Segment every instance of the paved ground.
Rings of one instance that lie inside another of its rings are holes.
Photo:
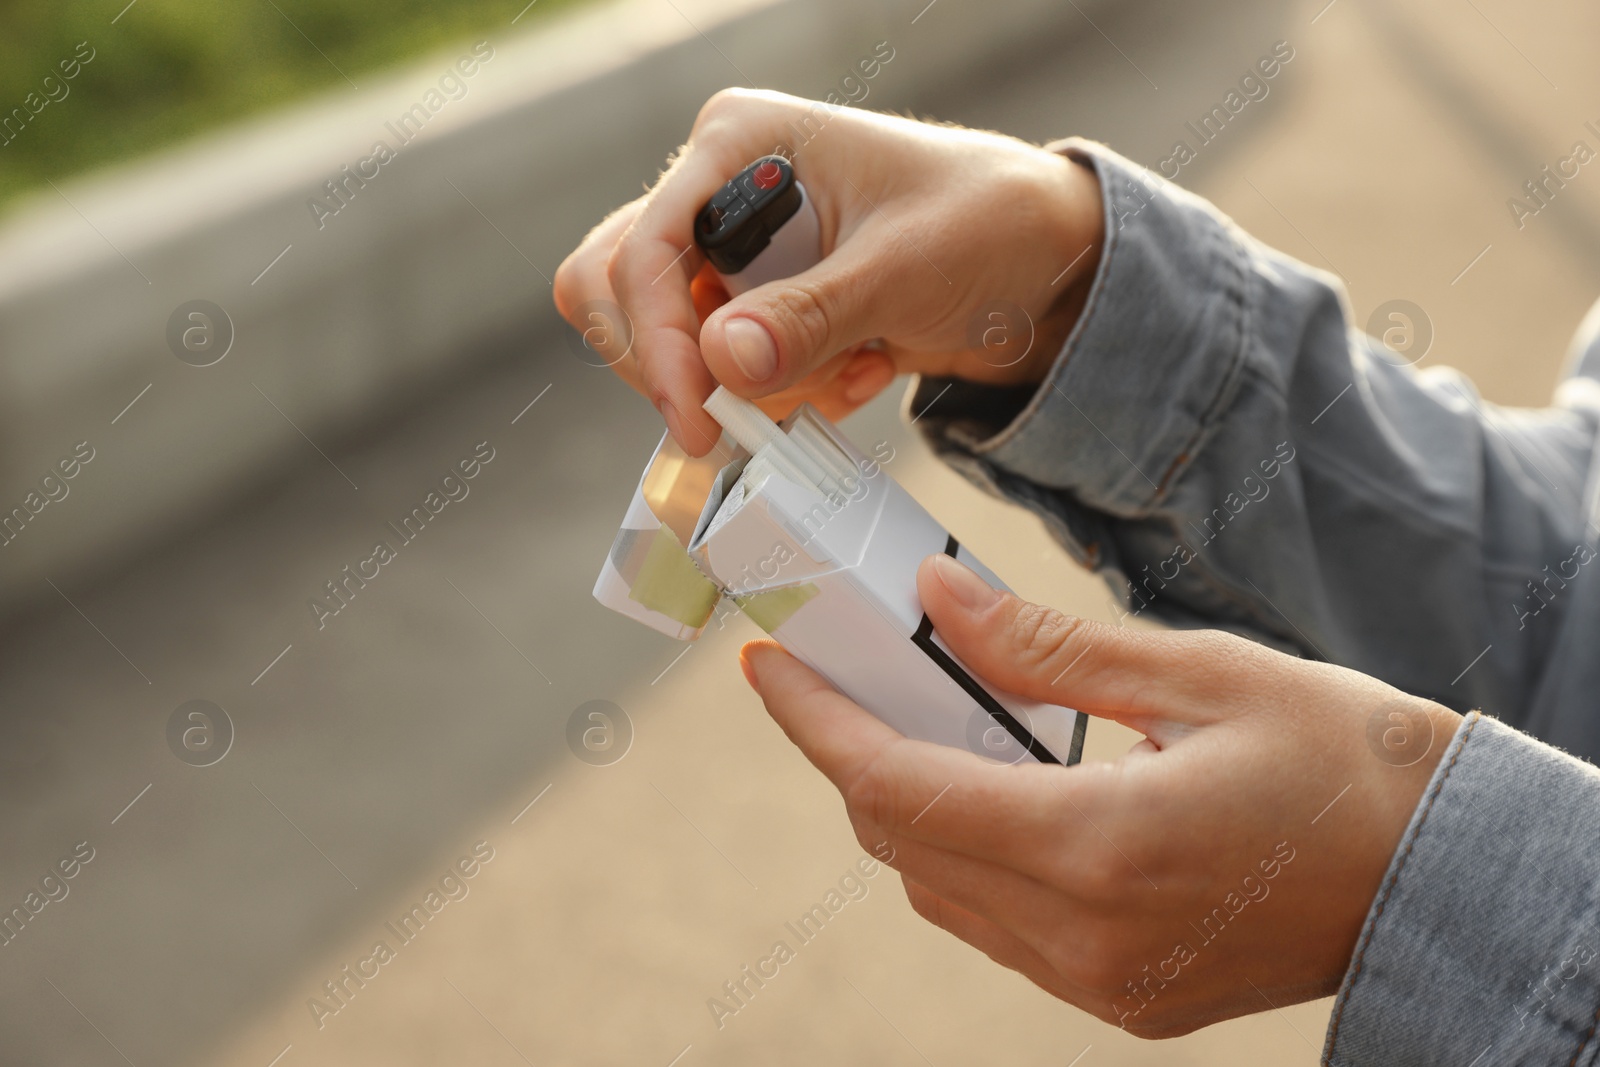
[[[0,906],[8,910],[81,841],[94,856],[0,955],[0,1063],[481,1064],[921,1063],[1132,1064],[1315,1063],[1327,1002],[1258,1015],[1161,1045],[1141,1044],[1064,1006],[914,918],[892,873],[881,874],[719,1031],[704,1005],[858,860],[838,799],[783,740],[740,680],[732,653],[752,629],[740,618],[687,651],[598,609],[587,592],[656,430],[650,408],[570,356],[559,338],[504,343],[496,362],[323,458],[314,453],[230,513],[205,517],[161,552],[12,627],[0,647],[0,697],[8,743],[0,747]],[[1278,39],[1296,54],[1272,87],[1183,176],[1266,240],[1346,276],[1358,318],[1397,296],[1425,307],[1437,333],[1428,361],[1463,366],[1499,401],[1537,404],[1547,395],[1567,335],[1600,284],[1600,179],[1584,172],[1519,232],[1504,201],[1562,154],[1600,112],[1600,76],[1587,54],[1600,13],[1563,1],[1530,20],[1507,1],[1321,2],[1129,9],[1069,42],[1042,41],[980,86],[939,87],[939,72],[897,62],[891,75],[920,80],[938,115],[1042,138],[1073,131],[1102,137],[1151,166]],[[858,441],[891,441],[895,475],[1026,596],[1109,618],[1103,591],[1050,546],[1031,521],[974,493],[931,461],[899,425],[888,397],[848,425]],[[376,541],[481,441],[494,451],[470,487],[320,630],[306,603]],[[174,757],[165,733],[175,707],[196,698],[226,707],[236,734],[220,763],[194,768]],[[590,699],[615,702],[632,725],[628,755],[609,767],[582,764],[565,742],[570,713]],[[408,944],[388,930],[463,860],[472,877],[443,884],[454,895]],[[341,1007],[324,990],[382,939],[396,951]],[[1089,758],[1114,758],[1131,736],[1098,722],[1090,730]],[[132,483],[161,475],[109,454],[93,476]]]

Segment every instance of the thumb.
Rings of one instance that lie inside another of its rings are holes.
[[[731,299],[706,319],[699,336],[702,358],[714,377],[732,391],[747,397],[760,397],[800,382],[836,354],[883,333],[881,308],[872,326],[866,320],[872,315],[869,294],[882,284],[882,272],[872,272],[869,257],[855,241],[795,277],[770,282]]]
[[[922,604],[938,635],[961,660],[991,684],[1025,698],[1073,708],[1127,725],[1147,735],[1172,733],[1159,727],[1166,723],[1196,724],[1218,717],[1206,709],[1217,704],[1218,689],[1231,688],[1223,679],[1210,684],[1202,679],[1215,657],[1207,655],[1201,635],[1139,631],[1071,616],[1026,601],[994,587],[951,556],[940,554],[925,559],[918,572],[918,586]]]

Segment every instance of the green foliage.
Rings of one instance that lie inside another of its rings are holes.
[[[512,27],[527,0],[138,0],[124,12],[125,0],[0,0],[0,121],[20,107],[27,122],[0,128],[0,201],[36,185],[167,144],[214,125],[320,92],[351,92],[350,82],[392,63],[483,38],[496,45],[550,11],[577,0],[540,0]],[[61,64],[91,50],[94,58],[68,81]]]

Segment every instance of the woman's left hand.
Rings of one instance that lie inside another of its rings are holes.
[[[935,556],[918,573],[922,604],[945,642],[972,670],[1006,691],[1122,722],[1145,736],[1128,754],[1111,763],[998,765],[968,752],[907,739],[832,689],[825,680],[771,642],[753,642],[741,653],[745,673],[778,724],[841,792],[859,843],[898,870],[916,912],[1067,1002],[1143,1037],[1174,1037],[1214,1022],[1336,992],[1395,848],[1461,716],[1347,669],[1290,657],[1220,632],[1145,632],[1073,618],[999,592],[947,556]]]

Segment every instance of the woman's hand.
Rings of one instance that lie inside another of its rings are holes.
[[[576,328],[587,329],[585,304],[614,300],[631,322],[631,348],[615,369],[659,407],[675,439],[694,456],[707,453],[721,430],[700,407],[719,382],[779,413],[809,399],[835,417],[871,398],[899,371],[939,373],[992,382],[1040,381],[1080,310],[1098,258],[1103,219],[1097,180],[1089,169],[1016,139],[821,104],[771,92],[724,90],[705,104],[686,143],[651,192],[604,220],[563,263],[555,279],[556,305]],[[823,261],[794,278],[773,282],[730,300],[693,242],[692,225],[701,204],[750,161],[775,150],[788,154],[819,215]]]
[[[948,556],[925,560],[918,577],[923,606],[948,645],[972,670],[1010,692],[1122,722],[1146,737],[1116,762],[1065,767],[1035,764],[999,765],[963,751],[906,739],[833,690],[823,679],[770,642],[746,645],[741,663],[776,722],[842,793],[859,842],[899,870],[914,910],[1062,999],[1145,1038],[1175,1036],[1223,1019],[1334,993],[1393,853],[1460,716],[1340,667],[1295,659],[1219,632],[1143,632],[1076,619],[996,591]]]

